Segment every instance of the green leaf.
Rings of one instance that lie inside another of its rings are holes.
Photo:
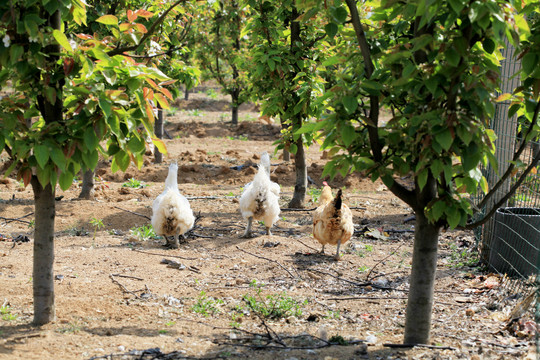
[[[462,164],[464,171],[468,172],[477,166],[481,158],[481,155],[477,144],[473,142],[467,147],[463,149],[462,156]]]
[[[462,1],[458,0],[449,0],[449,3],[452,9],[455,13],[459,15],[464,7],[464,5]]]
[[[479,184],[482,191],[486,194],[488,193],[489,189],[488,183],[486,178],[483,175],[482,177]]]
[[[118,19],[116,16],[112,15],[104,15],[95,20],[97,22],[107,25],[114,25],[118,26]]]
[[[49,185],[51,174],[51,168],[50,166],[46,166],[46,167],[42,169],[38,168],[36,172],[38,179],[38,180],[43,187],[45,187],[48,183]]]
[[[65,156],[63,152],[60,148],[57,147],[53,147],[50,151],[50,157],[53,161],[58,167],[59,169],[63,171],[66,167],[66,163],[67,163]]]
[[[429,91],[433,94],[435,94],[436,91],[439,83],[437,78],[435,77],[429,77],[424,83]]]
[[[420,191],[421,190],[424,188],[427,182],[428,176],[428,169],[426,168],[420,171],[420,172],[417,176],[417,180]]]
[[[108,99],[106,97],[102,96],[100,96],[99,99],[99,105],[101,109],[102,109],[105,116],[105,118],[109,118],[112,112],[112,106]]]
[[[536,68],[538,64],[538,59],[536,54],[531,52],[528,52],[522,59],[522,63],[523,69],[526,75],[528,75],[532,73]]]
[[[44,89],[46,98],[47,100],[50,104],[54,104],[56,103],[57,95],[56,89],[52,87],[45,87]]]
[[[82,154],[82,158],[84,163],[88,169],[95,169],[98,163],[99,157],[99,156],[98,152],[94,150],[90,152]]]
[[[34,149],[34,155],[39,165],[43,170],[49,159],[49,148],[45,145],[36,145]]]
[[[84,142],[88,150],[93,151],[96,149],[99,143],[99,140],[93,128],[92,127],[88,127],[85,132],[84,135]]]
[[[115,159],[117,164],[120,169],[120,170],[125,171],[129,166],[130,162],[130,158],[128,154],[125,151],[121,150],[115,155],[114,159]]]
[[[68,190],[71,185],[73,181],[73,174],[69,171],[66,170],[66,171],[61,172],[59,178],[59,184],[62,190],[66,191],[67,190]]]
[[[461,216],[459,210],[454,206],[451,207],[446,209],[447,218],[446,216],[446,218],[450,227],[450,229],[454,229],[457,225],[458,226],[461,219]]]
[[[337,34],[338,30],[338,25],[334,23],[329,23],[325,25],[325,31],[328,37],[331,38],[332,38]]]
[[[445,54],[448,64],[454,67],[457,67],[459,63],[461,58],[457,51],[452,47],[450,47],[445,53]]]
[[[66,36],[62,31],[56,29],[54,30],[53,31],[53,36],[58,43],[66,50],[70,53],[73,53],[73,49]]]
[[[442,146],[445,151],[448,151],[452,145],[453,141],[453,137],[452,134],[449,129],[445,129],[444,131],[437,134],[435,136],[436,141]]]
[[[342,8],[341,6],[334,9],[333,14],[336,19],[339,23],[344,23],[346,20],[348,15],[348,11],[343,7]]]
[[[447,205],[446,206],[446,202],[442,200],[439,200],[435,202],[432,207],[432,215],[434,220],[436,221],[441,218]]]
[[[393,186],[394,182],[394,181],[393,177],[389,174],[384,174],[386,175],[381,176],[381,179],[384,184],[387,188],[391,188]]]
[[[356,98],[356,97],[349,96],[345,96],[342,101],[344,107],[348,115],[350,115],[354,113],[358,107],[358,102]]]
[[[17,44],[12,44],[10,47],[9,52],[10,60],[12,64],[15,64],[20,61],[20,59],[24,52],[24,48],[21,46]],[[0,45],[0,46],[4,46],[2,45]]]
[[[484,49],[487,53],[491,54],[493,53],[495,49],[495,45],[494,41],[490,38],[486,38],[482,43]]]
[[[348,147],[352,144],[355,139],[356,135],[355,134],[355,130],[353,126],[346,124],[348,125],[343,125],[341,128],[341,135],[345,146]]]
[[[271,71],[274,71],[275,69],[275,62],[272,58],[268,58],[267,63]]]

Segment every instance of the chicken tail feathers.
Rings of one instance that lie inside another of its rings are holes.
[[[343,190],[339,189],[337,194],[334,200],[334,206],[336,210],[340,210],[342,206],[342,191]]]

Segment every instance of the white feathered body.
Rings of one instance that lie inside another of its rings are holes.
[[[266,227],[271,228],[275,222],[279,219],[279,215],[280,211],[279,202],[280,186],[276,183],[271,181],[269,172],[270,168],[270,160],[268,154],[264,153],[261,158],[261,163],[259,164],[258,171],[254,178],[254,180],[246,185],[240,199],[239,204],[241,213],[244,219],[251,217],[255,220],[263,220]]]
[[[176,163],[172,163],[169,168],[169,172],[165,182],[165,189],[154,201],[152,207],[153,212],[151,220],[152,225],[157,235],[168,236],[175,236],[182,235],[193,227],[195,219],[192,210],[188,201],[178,190],[177,177],[178,167]]]

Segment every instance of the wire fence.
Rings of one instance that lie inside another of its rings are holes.
[[[540,176],[538,167],[528,175],[515,193],[495,214],[486,224],[475,231],[478,248],[480,249],[481,259],[491,270],[504,276],[502,293],[515,299],[525,298],[532,292],[536,292],[536,307],[530,306],[536,325],[540,323],[540,249]],[[496,103],[496,113],[491,125],[497,136],[497,146],[496,155],[499,165],[498,172],[490,167],[483,170],[490,188],[497,183],[510,164],[515,152],[524,140],[523,132],[528,126],[528,120],[515,116],[508,118],[509,101]],[[511,93],[520,85],[519,76],[513,76],[520,70],[521,64],[514,55],[512,47],[508,44],[503,53],[504,59],[501,63],[501,93]],[[486,211],[490,209],[506,194],[519,178],[521,173],[517,172],[504,183],[482,210]],[[528,165],[540,150],[538,139],[531,139],[519,159]],[[540,353],[540,339],[537,331],[536,336],[537,353]],[[474,199],[477,204],[483,199]]]

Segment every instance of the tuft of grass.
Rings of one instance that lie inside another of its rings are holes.
[[[77,322],[71,322],[65,327],[57,329],[57,332],[65,334],[72,333],[78,333],[81,329],[82,328],[80,324]]]
[[[477,251],[470,249],[465,248],[460,250],[456,244],[451,244],[450,246],[451,252],[449,261],[450,261],[449,267],[454,268],[461,268],[467,266],[472,267],[478,265],[479,259],[479,255]]]
[[[204,291],[201,291],[197,299],[196,303],[192,306],[192,310],[196,313],[200,314],[206,317],[213,315],[220,312],[220,308],[222,304],[224,304],[223,300],[219,299],[215,299],[212,297],[208,297]]]
[[[90,224],[94,227],[94,232],[92,242],[92,247],[94,247],[95,240],[97,232],[97,230],[98,230],[105,226],[104,225],[102,219],[98,219],[94,217],[90,220]]]
[[[307,193],[311,198],[311,202],[314,204],[318,204],[320,196],[322,192],[322,189],[314,187],[312,187],[308,189]]]
[[[218,93],[212,88],[210,88],[206,90],[205,94],[210,98],[213,100],[216,100],[218,97]]]
[[[191,116],[195,116],[200,117],[204,116],[204,114],[201,110],[197,109],[194,109],[187,111],[187,115]]]
[[[128,181],[122,184],[122,187],[134,188],[138,189],[139,188],[143,188],[148,186],[148,185],[141,181],[134,178],[130,178]]]
[[[243,297],[243,301],[247,304],[248,309],[258,314],[259,316],[270,319],[275,319],[286,318],[291,316],[300,317],[302,316],[302,309],[308,302],[309,300],[299,301],[289,296],[284,292],[279,294],[270,294],[263,297],[262,294],[262,288],[265,284],[258,285],[256,280],[252,280],[249,287],[255,287],[256,289],[254,294],[245,294]]]
[[[177,111],[178,113],[178,108],[174,107],[171,106],[166,112],[166,116],[169,117],[176,115]]]
[[[4,305],[0,307],[0,314],[2,318],[2,320],[7,321],[12,321],[17,319],[17,315],[11,313],[11,307],[8,305]]]
[[[146,241],[150,239],[154,239],[158,237],[155,231],[151,225],[141,225],[143,226],[135,227],[131,228],[130,231],[132,235],[141,241]]]

